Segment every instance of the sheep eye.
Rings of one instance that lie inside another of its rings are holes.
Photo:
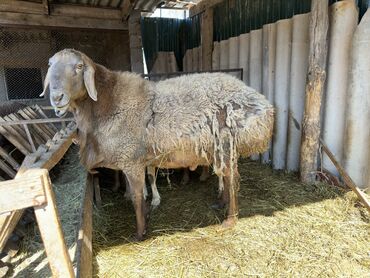
[[[77,64],[76,67],[78,69],[82,69],[83,68],[83,64]]]

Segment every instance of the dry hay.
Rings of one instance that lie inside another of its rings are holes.
[[[51,170],[50,175],[57,202],[58,212],[61,220],[63,231],[70,254],[73,259],[75,252],[75,246],[79,219],[84,191],[84,186],[86,182],[86,172],[79,163],[78,150],[77,146],[71,146],[61,162],[55,168]],[[19,254],[11,260],[14,267],[13,272],[8,276],[21,277],[51,277],[51,273],[50,268],[47,262],[45,251],[37,224],[31,224],[28,228],[25,238],[21,241],[21,248]]]
[[[131,241],[130,237],[135,230],[135,216],[131,203],[123,199],[123,190],[115,194],[106,189],[102,190],[103,208],[94,214],[94,238],[93,242],[94,262],[94,275],[100,277],[223,277],[230,276],[244,277],[248,276],[267,277],[281,276],[310,277],[331,277],[344,276],[361,277],[368,276],[370,272],[370,215],[359,203],[354,194],[325,184],[307,185],[300,184],[295,176],[273,171],[267,166],[243,160],[240,164],[241,183],[239,203],[240,207],[240,220],[234,229],[225,231],[221,230],[219,224],[224,218],[224,211],[214,211],[209,207],[215,201],[217,180],[215,176],[205,183],[200,183],[193,179],[193,183],[183,187],[172,184],[172,188],[168,187],[165,179],[159,180],[158,184],[162,199],[160,207],[151,214],[148,233],[145,241],[137,243]]]

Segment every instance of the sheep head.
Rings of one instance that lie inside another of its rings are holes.
[[[50,100],[51,104],[54,108],[56,114],[59,118],[65,116],[68,111],[72,111],[75,106],[75,102],[89,97],[95,101],[97,101],[97,93],[95,85],[95,66],[92,60],[84,54],[78,51],[71,49],[66,49],[57,53],[49,59],[49,68],[45,79],[43,93],[39,96],[43,96],[48,89],[50,92]]]

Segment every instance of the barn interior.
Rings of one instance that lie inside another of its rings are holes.
[[[317,0],[149,0],[1,0],[0,8],[0,277],[198,277],[343,276],[366,277],[370,271],[370,196],[370,105],[370,56],[370,0],[321,1]],[[189,182],[184,182],[184,170],[159,169],[157,173],[157,184],[161,199],[160,207],[151,210],[147,234],[143,241],[137,243],[132,236],[135,230],[135,212],[131,201],[126,199],[124,174],[108,169],[100,169],[94,174],[88,173],[79,161],[78,146],[74,144],[77,127],[72,114],[57,119],[50,104],[49,95],[41,96],[50,58],[54,53],[67,48],[76,49],[88,55],[94,62],[116,71],[132,71],[153,82],[199,72],[226,72],[265,96],[275,106],[275,123],[273,136],[268,151],[240,160],[239,221],[233,229],[220,228],[227,209],[213,209],[218,193],[217,177],[210,168],[210,178],[200,182],[201,168],[190,172]]]

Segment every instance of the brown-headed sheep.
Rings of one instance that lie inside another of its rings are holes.
[[[219,187],[223,190],[220,205],[228,204],[227,219],[223,222],[223,226],[231,226],[236,222],[238,213],[237,200],[237,192],[239,184],[238,163],[239,156],[248,156],[252,154],[264,152],[267,148],[273,130],[273,108],[263,96],[234,77],[221,73],[205,73],[182,76],[155,83],[146,80],[136,74],[127,72],[115,72],[95,63],[83,53],[70,49],[66,49],[55,54],[51,59],[45,82],[45,90],[50,89],[50,100],[57,116],[63,117],[69,110],[73,113],[77,121],[81,161],[87,169],[102,167],[122,170],[126,175],[133,193],[133,201],[136,215],[137,231],[137,238],[142,239],[146,229],[146,215],[147,211],[143,195],[146,167],[171,168],[194,168],[198,165],[212,165],[214,172],[219,178]]]

